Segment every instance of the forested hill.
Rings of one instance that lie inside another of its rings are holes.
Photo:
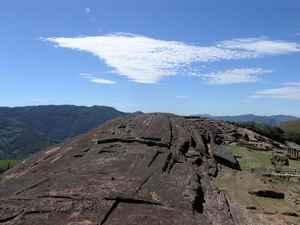
[[[299,144],[300,144],[300,120],[298,119],[299,120],[290,121],[280,124],[280,128],[286,132],[290,138],[290,140],[295,142]]]
[[[68,138],[85,132],[100,125],[106,121],[119,116],[127,114],[113,108],[104,106],[94,106],[90,107],[67,105],[50,105],[48,106],[37,106],[15,107],[0,107],[0,159],[19,159],[28,156],[28,155],[48,146],[52,144],[59,143]]]

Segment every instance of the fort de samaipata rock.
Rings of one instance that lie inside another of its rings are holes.
[[[227,225],[242,224],[234,220],[235,216],[228,196],[217,188],[213,182],[222,164],[232,165],[238,169],[238,162],[231,156],[227,154],[222,158],[223,149],[214,157],[214,150],[224,144],[243,140],[243,132],[230,124],[194,117],[182,117],[169,114],[161,114],[157,113],[123,117],[115,119],[94,130],[70,140],[58,146],[54,146],[36,154],[5,173],[0,185],[0,224],[13,225],[154,225]],[[272,146],[273,142],[265,138],[265,142]]]

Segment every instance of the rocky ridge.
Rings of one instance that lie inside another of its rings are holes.
[[[234,125],[195,117],[181,117],[170,114],[143,114],[118,118],[106,123],[102,126],[69,141],[59,146],[55,146],[37,154],[5,173],[0,185],[0,224],[29,225],[123,225],[151,225],[155,224],[168,225],[204,225],[217,224],[228,225],[241,224],[235,219],[228,196],[217,188],[212,181],[218,175],[219,163],[214,157],[214,149],[223,144],[241,141],[245,138]]]

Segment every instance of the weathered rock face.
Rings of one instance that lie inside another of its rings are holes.
[[[229,167],[233,169],[241,170],[238,160],[235,157],[231,151],[222,145],[215,147],[213,154],[214,157],[217,161],[218,162]]]
[[[227,225],[235,224],[230,211],[230,205],[226,195],[220,191],[214,186],[212,181],[218,172],[217,163],[213,157],[213,150],[217,144],[221,144],[231,138],[232,126],[224,124],[221,126],[216,123],[197,118],[185,118],[167,114],[146,114],[115,119],[101,127],[78,137],[62,145],[37,154],[6,173],[3,178],[0,185],[0,224],[29,225],[154,225],[194,225],[218,224]]]

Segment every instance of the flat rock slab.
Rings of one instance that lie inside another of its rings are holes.
[[[218,145],[220,146],[216,146],[213,152],[213,155],[214,157],[218,162],[231,168],[234,169],[240,170],[241,169],[238,161],[231,151],[224,146],[222,145]]]
[[[68,141],[62,145],[53,147],[34,155],[14,168],[5,173],[0,183],[0,224],[13,225],[154,225],[208,225],[215,224],[230,225],[235,224],[230,209],[226,195],[215,187],[212,181],[218,172],[217,162],[208,151],[208,144],[218,144],[232,138],[231,134],[233,129],[232,125],[212,121],[199,118],[185,118],[169,114],[143,114],[115,119],[94,130]]]

